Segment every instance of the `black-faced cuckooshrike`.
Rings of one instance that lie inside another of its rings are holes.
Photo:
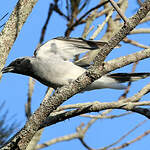
[[[2,73],[7,73],[9,72],[21,74],[25,75],[30,76],[36,79],[40,82],[47,86],[51,87],[55,89],[62,86],[67,84],[76,79],[82,74],[86,71],[86,69],[82,67],[77,65],[70,61],[74,56],[91,50],[95,50],[99,49],[99,47],[103,46],[107,43],[106,42],[87,40],[80,38],[68,38],[58,37],[51,40],[50,40],[37,49],[35,50],[34,55],[33,57],[26,57],[18,58],[10,63],[8,66],[2,69]],[[150,76],[150,73],[116,73],[112,74],[108,74],[103,76],[99,79],[95,81],[84,90],[92,90],[106,88],[119,89],[123,89],[127,87],[119,83],[121,83],[129,81],[133,81],[141,79]]]

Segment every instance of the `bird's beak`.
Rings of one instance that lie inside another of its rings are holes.
[[[14,69],[14,67],[10,66],[6,66],[8,67],[4,67],[1,71],[3,73],[12,72]]]

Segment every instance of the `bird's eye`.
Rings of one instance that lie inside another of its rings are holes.
[[[21,63],[20,59],[19,61],[18,59],[16,62],[17,65],[20,65]]]

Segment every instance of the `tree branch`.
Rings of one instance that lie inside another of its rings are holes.
[[[23,25],[26,21],[27,17],[28,17],[32,10],[32,9],[38,0],[19,0],[15,8],[6,24],[4,28],[0,34],[0,67],[0,80],[1,78],[1,71],[4,66],[5,63],[9,53]]]

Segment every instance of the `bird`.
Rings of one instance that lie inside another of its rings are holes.
[[[86,71],[87,68],[81,66],[76,64],[72,61],[74,57],[74,56],[90,51],[97,50],[101,47],[108,43],[103,41],[97,40],[86,40],[82,38],[75,38],[57,37],[48,41],[44,44],[42,45],[34,51],[34,55],[30,57],[29,56],[23,57],[18,58],[10,63],[7,67],[5,67],[0,71],[4,74],[5,73],[15,73],[24,75],[29,76],[37,80],[43,84],[49,87],[56,89],[63,86],[68,84],[74,80],[75,80]],[[149,72],[144,72],[142,73],[117,73],[107,74],[96,80],[91,84],[86,87],[83,91],[87,91],[106,88],[115,89],[121,90],[126,88],[126,86],[122,84],[120,83],[122,83],[130,81],[134,81],[148,77],[150,74]]]

